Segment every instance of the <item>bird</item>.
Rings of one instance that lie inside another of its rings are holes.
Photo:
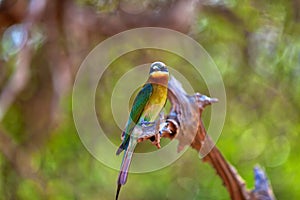
[[[137,138],[133,132],[134,128],[138,125],[140,126],[149,124],[154,123],[156,119],[159,115],[165,104],[167,100],[168,87],[169,73],[167,66],[162,62],[157,61],[151,64],[150,68],[149,77],[147,81],[134,99],[133,103],[128,120],[126,124],[125,129],[122,133],[123,140],[116,153],[118,156],[123,150],[124,153],[117,183],[117,187],[116,200],[118,199],[119,193],[122,185],[126,183],[128,175],[128,172],[132,157],[135,147],[138,142]]]

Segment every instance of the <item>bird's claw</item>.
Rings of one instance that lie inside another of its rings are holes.
[[[160,141],[161,135],[162,134],[159,133],[155,134],[155,139],[156,140],[152,141],[153,146],[154,144],[159,150],[161,148]]]

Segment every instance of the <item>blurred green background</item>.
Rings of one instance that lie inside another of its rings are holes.
[[[300,88],[300,4],[298,0],[286,1],[232,0],[206,1],[186,0],[161,0],[147,1],[127,0],[122,1],[92,0],[1,0],[0,5],[0,32],[1,36],[0,81],[0,199],[114,199],[118,171],[108,168],[89,154],[78,137],[72,117],[72,85],[79,66],[88,53],[103,40],[119,32],[136,27],[153,26],[170,28],[184,33],[198,41],[207,51],[216,63],[222,75],[226,89],[227,99],[227,114],[224,128],[217,145],[228,161],[234,165],[245,180],[249,189],[254,186],[253,168],[257,163],[264,168],[270,180],[277,199],[300,199],[300,192],[297,188],[300,182],[299,142]],[[144,174],[130,174],[128,182],[121,191],[120,199],[229,199],[229,195],[212,167],[200,161],[195,150],[189,149],[181,158],[171,165],[161,170]],[[186,61],[171,53],[152,50],[143,50],[129,53],[115,60],[105,72],[99,83],[96,106],[99,116],[99,121],[111,135],[107,136],[118,146],[121,131],[114,121],[110,108],[110,95],[119,77],[135,66],[158,60],[162,60],[182,73],[191,83],[195,91],[209,95],[202,79],[192,78],[193,71]],[[204,111],[204,124],[209,125],[210,108]],[[146,141],[146,149],[154,149]]]

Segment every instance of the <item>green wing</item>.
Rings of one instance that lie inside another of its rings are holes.
[[[143,111],[151,95],[152,95],[153,89],[152,85],[149,83],[148,83],[144,85],[144,86],[137,95],[133,103],[129,118],[127,122],[125,130],[123,133],[124,138],[122,143],[120,147],[123,150],[127,148],[129,141],[131,133],[135,126],[138,122]]]

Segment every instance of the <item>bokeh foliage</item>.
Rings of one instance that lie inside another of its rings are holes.
[[[30,65],[30,79],[9,107],[0,124],[1,133],[10,138],[13,148],[2,140],[0,158],[0,199],[113,199],[118,172],[109,168],[93,158],[83,146],[77,134],[72,117],[71,101],[72,82],[80,64],[89,51],[96,45],[108,37],[107,32],[101,34],[92,22],[94,16],[115,12],[119,7],[119,1],[95,1],[89,0],[63,1],[64,9],[60,7],[59,0],[55,8],[46,6],[46,13],[52,12],[51,9],[62,9],[58,18],[59,25],[52,24],[57,33],[50,32],[48,20],[40,20],[30,31],[30,36],[24,35],[22,27],[13,25],[22,23],[25,14],[17,9],[15,19],[8,19],[4,9],[5,0],[0,2],[1,10],[1,34],[0,89],[1,93],[19,66],[18,56],[24,45],[23,40],[30,38],[33,53]],[[291,1],[263,1],[253,0],[231,1],[195,1],[193,19],[186,33],[200,43],[207,51],[216,63],[223,77],[227,96],[227,116],[223,131],[217,144],[228,161],[234,165],[245,180],[249,188],[253,187],[253,167],[257,164],[263,166],[270,180],[277,199],[300,199],[300,192],[297,188],[300,178],[299,145],[300,117],[300,5],[297,0]],[[196,152],[189,149],[182,157],[170,166],[158,171],[144,174],[130,174],[128,182],[121,192],[121,199],[230,199],[221,181],[210,166],[201,162]],[[111,135],[107,135],[116,145],[120,142],[119,135],[121,131],[114,121],[110,108],[110,95],[119,77],[135,66],[156,60],[162,60],[183,73],[196,91],[209,95],[205,84],[201,78],[194,78],[191,66],[183,59],[170,53],[157,50],[144,50],[129,53],[115,60],[104,74],[99,83],[96,101],[99,121]],[[143,1],[146,10],[154,11],[164,6],[171,6],[177,1]],[[82,24],[62,23],[64,16],[67,20],[70,13],[83,20]],[[155,150],[149,143],[140,146],[138,151]],[[204,113],[204,122],[208,126],[210,114],[208,108]],[[123,1],[123,5],[143,5],[134,1]],[[64,88],[68,76],[71,83],[69,87]],[[68,71],[64,72],[66,61],[70,62]],[[66,57],[60,55],[61,49],[66,51]],[[58,64],[64,66],[55,71]],[[13,34],[24,36],[15,38]],[[89,10],[80,12],[80,8]],[[11,7],[6,7],[8,14]],[[86,25],[90,19],[91,25]],[[71,4],[70,11],[66,11]],[[81,30],[88,30],[82,34]]]

